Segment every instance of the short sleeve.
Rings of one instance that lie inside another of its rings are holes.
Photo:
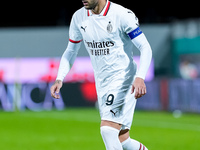
[[[78,23],[77,19],[78,21],[77,14],[75,13],[72,18],[70,25],[69,32],[69,41],[74,43],[78,43],[82,41],[82,36],[80,31],[78,27]]]
[[[142,32],[139,27],[139,23],[138,19],[135,15],[131,10],[126,9],[126,10],[123,14],[121,18],[121,24],[123,32],[125,32],[131,39],[131,40],[140,35]]]

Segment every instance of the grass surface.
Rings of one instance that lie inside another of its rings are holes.
[[[100,135],[100,128],[99,130],[100,119],[98,111],[94,109],[82,109],[67,109],[63,111],[53,111],[33,112],[29,111],[21,112],[0,112],[0,150],[95,150],[105,150],[104,145]],[[149,148],[149,150],[185,150],[200,149],[199,143],[200,141],[200,115],[196,114],[184,114],[179,118],[174,118],[171,113],[159,112],[143,112],[135,111],[134,119],[131,131],[131,137],[141,142]]]

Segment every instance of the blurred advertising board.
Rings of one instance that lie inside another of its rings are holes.
[[[53,83],[31,83],[17,84],[7,83],[9,84],[0,83],[0,110],[9,111],[13,111],[18,110],[22,111],[28,109],[33,111],[48,110],[56,109],[59,110],[70,107],[92,107],[96,106],[97,102],[97,97],[95,87],[95,83],[90,82],[86,82],[82,83],[78,82],[70,83],[64,83],[60,93],[60,99],[55,99],[51,97],[50,92],[50,88]],[[146,95],[139,99],[138,98],[136,109],[143,110],[156,110],[175,111],[177,110],[185,112],[189,112],[200,113],[200,103],[199,99],[200,95],[199,91],[200,89],[200,79],[192,80],[177,79],[159,80],[157,79],[150,82],[146,82],[147,91]]]
[[[61,110],[65,108],[72,107],[92,107],[97,106],[97,96],[95,87],[95,83],[89,82],[79,83],[78,81],[73,83],[64,83],[60,93],[60,99],[56,99],[52,98],[50,92],[50,88],[53,83],[40,83],[16,84],[6,84],[0,83],[0,110],[9,111],[13,111],[18,110],[22,111],[28,109],[33,111],[50,110],[54,109]],[[155,81],[147,82],[146,87],[147,85],[147,94],[138,101],[137,105],[137,109],[152,110],[161,110],[161,104],[159,96],[159,82]]]
[[[61,99],[57,100],[52,98],[50,92],[50,88],[53,83],[56,79],[60,61],[60,58],[1,58],[0,61],[0,109],[8,111],[29,109],[34,111],[43,110],[43,109],[48,110],[55,108],[60,110],[66,107],[74,107],[95,106],[97,99],[94,76],[92,65],[89,57],[77,57],[72,68],[66,77],[64,81],[63,87],[61,90]],[[147,81],[153,80],[154,76],[154,65],[152,61],[146,80]],[[139,57],[135,57],[134,60],[139,64]]]
[[[0,81],[4,83],[30,83],[49,82],[54,82],[56,78],[58,69],[59,68],[60,58],[1,58],[0,61]],[[64,82],[94,82],[94,75],[92,65],[89,57],[77,57],[74,63],[72,68],[65,79]],[[146,78],[146,81],[151,81],[154,77],[154,65],[152,60],[152,62]],[[135,60],[138,65],[139,63],[139,57],[134,57],[134,61]]]

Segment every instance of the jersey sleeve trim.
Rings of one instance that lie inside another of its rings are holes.
[[[141,34],[142,34],[142,32],[138,26],[137,28],[132,31],[129,33],[128,32],[128,36],[132,39],[131,40],[135,38]]]
[[[70,42],[75,43],[79,43],[83,40],[76,41],[69,39]]]

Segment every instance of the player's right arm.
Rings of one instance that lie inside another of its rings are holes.
[[[69,42],[68,45],[67,49],[66,49],[61,58],[60,64],[56,80],[54,84],[52,86],[50,90],[51,92],[51,96],[57,99],[58,99],[61,97],[57,94],[59,93],[62,86],[62,83],[66,75],[67,75],[71,68],[74,62],[81,44],[79,43],[75,43]]]
[[[66,75],[67,75],[71,68],[74,62],[80,48],[82,39],[82,36],[78,27],[77,26],[77,21],[78,19],[76,13],[75,13],[72,18],[69,31],[69,42],[67,47],[64,53],[63,54],[61,59],[59,68],[56,80],[54,84],[52,86],[50,90],[51,92],[51,96],[57,99],[61,97],[57,94],[59,93],[62,86],[63,81]]]

